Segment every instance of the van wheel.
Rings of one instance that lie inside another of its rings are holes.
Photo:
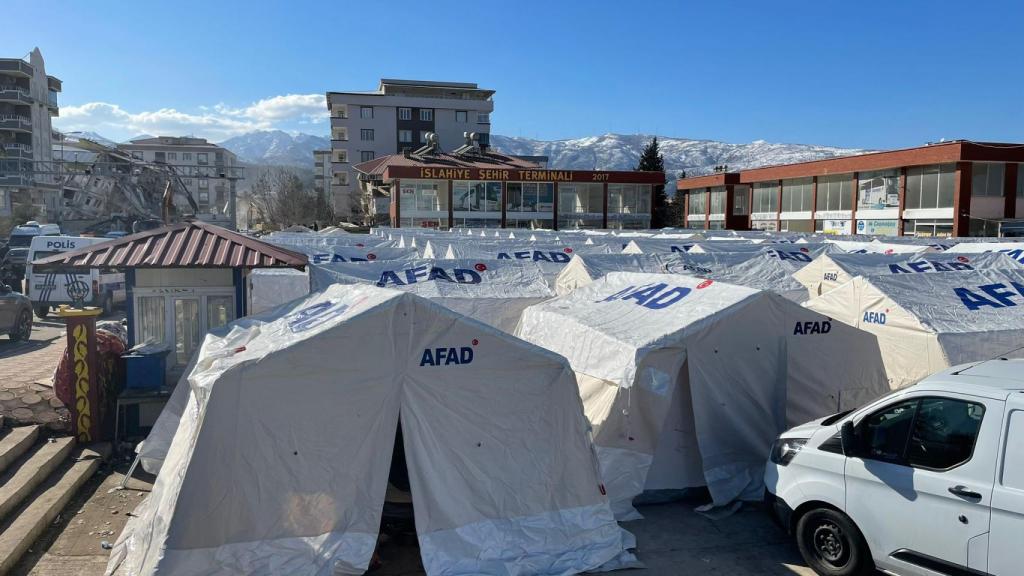
[[[41,305],[36,307],[35,312],[37,317],[41,319],[45,319],[49,314],[49,310],[50,310],[49,306],[45,305]]]
[[[803,515],[798,522],[796,532],[798,548],[804,559],[815,572],[823,576],[867,576],[873,572],[873,564],[868,547],[860,531],[848,517],[840,512],[827,508],[818,508],[810,511]]]

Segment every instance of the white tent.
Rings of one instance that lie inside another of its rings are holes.
[[[808,302],[806,307],[877,335],[891,387],[895,389],[912,384],[933,373],[953,365],[991,358],[1024,345],[1024,270],[981,270],[970,272],[927,274],[907,274],[858,277]]]
[[[637,272],[664,273],[667,258],[656,254],[595,254],[586,256],[575,255],[556,277],[554,283],[554,290],[556,295],[564,295],[581,286],[587,285],[611,272]]]
[[[917,254],[927,252],[941,251],[940,249],[929,245],[910,243],[900,243],[882,242],[876,238],[869,241],[849,240],[838,240],[826,239],[825,242],[837,246],[845,252],[852,253],[907,254]]]
[[[525,311],[517,335],[566,356],[576,373],[587,416],[593,425],[602,474],[619,518],[636,517],[629,503],[642,491],[707,486],[717,505],[739,498],[759,499],[763,492],[762,476],[767,448],[776,435],[787,427],[863,403],[887,389],[876,340],[871,335],[833,321],[772,293],[681,275],[610,273],[600,280]]]
[[[766,249],[759,253],[690,253],[666,260],[665,272],[677,274],[687,274],[755,289],[771,291],[797,303],[807,300],[807,289],[793,277],[793,273],[808,263],[791,255],[787,256],[790,252],[773,249]],[[800,252],[792,252],[801,256],[806,256]]]
[[[422,559],[427,575],[572,574],[630,558],[631,535],[617,526],[604,493],[572,372],[562,358],[413,295],[369,286],[336,286],[263,316],[241,319],[217,336],[207,336],[188,381],[192,393],[153,491],[128,522],[111,555],[107,573],[141,575],[360,574],[366,570],[376,544],[397,426],[401,424]]]
[[[534,262],[515,260],[415,260],[396,262],[340,263],[310,266],[310,281],[313,291],[323,290],[331,284],[369,284],[411,292],[430,299],[460,313],[510,333],[514,331],[524,308],[555,296],[540,266]]]
[[[1021,264],[1003,254],[964,254],[935,252],[914,254],[842,253],[832,253],[820,255],[812,262],[793,274],[794,278],[807,288],[810,297],[814,298],[848,282],[857,276],[889,275],[970,271],[978,269],[1021,268]]]
[[[704,239],[699,236],[695,236],[690,239],[667,239],[641,238],[629,240],[623,247],[622,252],[628,254],[662,254],[685,253],[695,246],[697,242]]]
[[[954,245],[947,251],[951,254],[970,254],[996,252],[1003,253],[1019,262],[1024,263],[1024,242],[966,242]]]
[[[402,248],[381,246],[371,247],[366,246],[320,245],[318,246],[295,246],[291,249],[307,254],[311,264],[316,264],[338,262],[361,262],[405,260],[418,259],[419,251],[414,248]]]
[[[249,314],[258,314],[284,303],[308,295],[310,291],[310,282],[308,272],[285,268],[259,268],[251,271],[248,277],[249,284],[248,289],[249,305],[248,310]]]

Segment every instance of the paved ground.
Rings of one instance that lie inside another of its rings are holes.
[[[717,576],[813,576],[813,572],[804,565],[790,538],[774,525],[762,508],[750,506],[724,519],[713,520],[693,512],[694,503],[674,503],[641,507],[645,520],[625,523],[624,527],[636,534],[639,546],[638,555],[646,565],[645,569],[619,572],[631,576],[675,576],[682,574]],[[97,475],[68,507],[62,517],[13,572],[13,576],[101,576],[105,568],[108,554],[101,546],[102,541],[114,542],[127,520],[127,515],[152,487],[148,481],[132,479],[127,490],[108,492],[121,481],[126,466],[121,464],[116,472]],[[385,565],[373,575],[384,576],[423,576],[415,538],[383,543],[378,551]]]
[[[42,424],[55,431],[68,432],[68,411],[54,395],[52,388],[52,376],[60,357],[65,347],[64,321],[53,317],[44,321],[35,317],[31,339],[23,342],[12,342],[5,337],[0,337],[0,414],[11,424]]]
[[[63,320],[52,315],[44,320],[34,317],[32,336],[27,342],[12,342],[5,336],[0,336],[0,416],[11,425],[40,424],[55,432],[70,433],[70,423],[68,411],[55,396],[52,389],[53,374],[66,345],[65,325]],[[114,315],[101,317],[101,320],[122,320],[124,314],[115,310]]]

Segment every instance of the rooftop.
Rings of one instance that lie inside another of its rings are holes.
[[[355,165],[355,169],[361,173],[373,176],[382,176],[388,167],[425,167],[448,168],[503,169],[539,169],[544,168],[541,164],[518,157],[505,155],[489,152],[477,152],[473,154],[458,155],[447,153],[441,153],[425,155],[413,155],[395,154],[382,157]]]
[[[279,268],[289,267],[303,269],[307,263],[306,256],[215,225],[193,220],[142,232],[34,261],[32,265],[38,269],[57,268]]]

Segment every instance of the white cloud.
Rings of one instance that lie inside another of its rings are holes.
[[[289,94],[263,99],[244,107],[234,108],[221,103],[211,106],[199,106],[197,114],[168,108],[151,111],[130,112],[118,105],[104,102],[92,102],[77,106],[63,106],[55,123],[57,128],[65,132],[90,131],[118,140],[142,133],[157,135],[193,135],[218,141],[256,130],[287,129],[297,124],[318,124],[326,121],[328,115],[323,94]]]

